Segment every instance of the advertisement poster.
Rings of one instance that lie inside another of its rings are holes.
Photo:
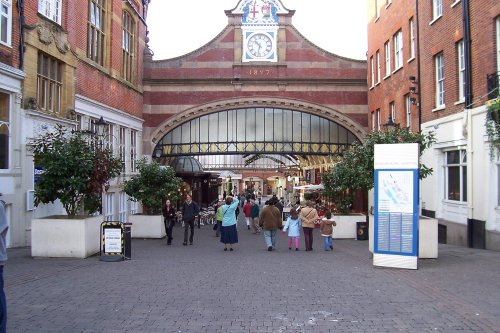
[[[122,249],[121,228],[105,228],[104,231],[105,252],[108,253],[121,253]]]

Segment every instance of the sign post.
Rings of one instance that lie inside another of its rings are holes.
[[[375,146],[374,166],[375,172],[375,215],[374,238],[374,251],[373,262],[374,266],[413,269],[418,269],[418,232],[419,148],[418,144],[383,144]]]
[[[102,222],[101,225],[101,245],[100,260],[103,261],[113,262],[114,261],[120,261],[124,260],[124,225],[120,222]]]

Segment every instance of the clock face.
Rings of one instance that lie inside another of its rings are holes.
[[[247,45],[248,51],[251,55],[258,58],[262,58],[267,56],[271,53],[273,46],[271,38],[267,35],[262,33],[258,33],[253,35],[248,41]]]

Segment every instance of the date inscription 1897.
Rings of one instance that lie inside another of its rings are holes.
[[[273,70],[269,68],[250,68],[247,73],[248,73],[249,76],[254,76],[261,77],[270,76],[273,74]]]

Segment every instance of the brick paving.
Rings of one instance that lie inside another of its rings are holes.
[[[233,252],[225,252],[209,226],[195,229],[194,246],[182,246],[182,229],[175,227],[173,246],[166,246],[166,240],[151,240],[133,239],[132,244],[132,260],[111,263],[99,261],[98,256],[85,259],[31,259],[28,248],[9,249],[9,260],[5,269],[5,286],[8,303],[8,332],[110,332],[400,332],[500,332],[500,253],[446,245],[439,245],[439,260],[419,260],[419,270],[413,271],[373,267],[367,241],[335,240],[333,252],[323,252],[321,235],[315,229],[314,252],[304,252],[303,238],[298,252],[288,250],[285,236],[280,234],[277,252],[268,252],[262,235],[252,235],[240,222],[239,233],[240,241]]]

